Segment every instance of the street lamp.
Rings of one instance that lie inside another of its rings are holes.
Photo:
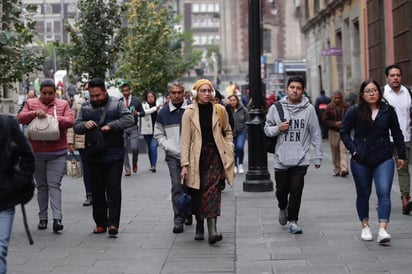
[[[248,127],[248,168],[243,185],[243,190],[247,192],[264,192],[273,190],[273,183],[270,179],[270,175],[267,169],[267,153],[265,147],[265,141],[263,129],[265,119],[263,110],[262,110],[264,102],[262,95],[261,68],[260,60],[261,52],[261,42],[260,0],[249,0],[249,85],[253,101],[254,108],[249,112],[250,118],[247,123]]]

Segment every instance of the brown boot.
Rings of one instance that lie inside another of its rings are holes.
[[[412,202],[410,200],[410,195],[408,194],[404,194],[406,195],[402,195],[401,200],[402,198],[402,213],[405,215],[409,215],[412,210]]]

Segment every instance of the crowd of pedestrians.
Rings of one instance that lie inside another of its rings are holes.
[[[158,146],[165,151],[165,161],[168,165],[171,187],[171,206],[173,210],[172,233],[184,233],[184,226],[193,224],[192,215],[184,214],[178,204],[182,194],[187,193],[192,197],[192,211],[196,221],[196,231],[194,239],[200,241],[205,239],[204,221],[207,221],[208,243],[213,244],[224,239],[217,229],[217,218],[221,213],[221,194],[226,181],[230,186],[236,173],[244,173],[244,147],[247,136],[248,107],[253,107],[250,91],[242,97],[238,84],[230,84],[227,90],[227,100],[207,78],[196,81],[190,91],[185,91],[184,83],[176,80],[167,85],[167,101],[162,105],[158,105],[155,91],[145,91],[142,96],[143,102],[135,96],[130,84],[124,81],[118,86],[123,96],[119,98],[108,95],[104,79],[94,78],[84,85],[78,97],[70,94],[70,100],[58,98],[57,85],[48,78],[39,83],[38,98],[35,92],[24,103],[17,116],[17,120],[24,127],[37,117],[41,119],[56,115],[59,126],[60,136],[58,140],[50,141],[19,137],[21,158],[19,172],[25,172],[26,176],[33,176],[37,190],[39,217],[38,229],[47,230],[49,218],[48,210],[50,205],[53,223],[52,230],[58,234],[64,230],[61,203],[61,181],[66,172],[67,153],[80,153],[85,194],[84,206],[92,206],[92,217],[95,223],[93,233],[100,234],[108,232],[109,236],[116,236],[119,231],[121,211],[121,186],[122,174],[128,176],[138,172],[138,150],[139,134],[143,135],[148,151],[151,172],[156,172]],[[369,200],[373,183],[378,197],[377,211],[378,221],[377,243],[383,244],[391,241],[391,235],[387,232],[391,211],[391,190],[395,167],[398,173],[403,215],[412,212],[412,203],[410,199],[410,177],[408,167],[410,143],[412,96],[409,90],[401,84],[402,72],[396,64],[385,69],[387,83],[382,90],[375,80],[369,79],[361,83],[356,103],[349,107],[340,91],[333,92],[331,101],[323,90],[313,106],[305,93],[305,80],[300,77],[289,77],[285,90],[285,96],[279,98],[284,120],[273,103],[268,106],[264,130],[268,137],[277,136],[274,170],[279,224],[287,227],[290,234],[300,234],[304,231],[298,222],[306,174],[311,162],[316,169],[321,167],[323,156],[321,148],[322,139],[328,138],[331,148],[333,167],[333,176],[347,177],[351,172],[357,193],[355,206],[361,225],[360,239],[367,241],[374,239],[369,220]],[[6,268],[6,256],[14,210],[13,206],[7,208],[0,206],[0,222],[9,229],[0,231],[0,271]],[[6,181],[1,168],[0,194],[4,195],[2,186]],[[10,126],[14,131],[16,120],[10,120]],[[133,157],[130,165],[129,152]],[[0,144],[8,142],[3,138]]]

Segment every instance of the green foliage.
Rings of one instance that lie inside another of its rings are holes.
[[[0,32],[0,85],[5,88],[11,88],[14,83],[23,79],[23,75],[41,69],[44,59],[43,54],[29,46],[33,41],[34,37],[36,36],[35,27],[36,22],[32,21],[32,16],[36,9],[33,5],[25,5],[19,0],[3,0],[0,12],[1,19]]]
[[[128,11],[127,15],[128,27],[121,48],[122,54],[119,63],[118,77],[128,79],[134,90],[141,92],[148,90],[164,93],[166,91],[167,83],[174,79],[181,77],[187,69],[191,67],[200,60],[200,53],[195,53],[185,60],[182,49],[182,44],[191,44],[191,33],[182,33],[174,27],[179,21],[175,13],[170,6],[164,4],[164,1],[160,0],[146,1],[148,0],[132,0],[128,5]]]
[[[74,26],[67,25],[66,29],[71,36],[71,47],[62,49],[70,54],[71,58],[69,62],[73,71],[76,76],[80,76],[85,73],[88,75],[89,79],[96,77],[106,78],[105,77],[107,71],[113,69],[114,65],[118,58],[118,52],[119,36],[122,23],[122,19],[124,12],[124,6],[117,5],[117,0],[79,0],[78,5],[80,12],[80,17],[76,22]]]

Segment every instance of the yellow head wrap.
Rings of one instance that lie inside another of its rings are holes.
[[[205,84],[209,85],[212,90],[214,91],[214,87],[212,83],[212,82],[207,79],[201,79],[197,81],[196,80],[195,84],[194,84],[192,89],[198,91],[201,86]]]

